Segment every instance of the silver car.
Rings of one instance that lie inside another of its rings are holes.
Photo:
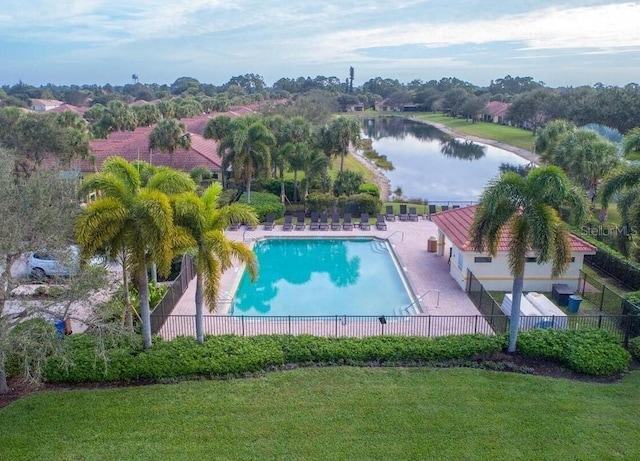
[[[76,275],[78,272],[78,252],[76,247],[71,247],[67,252],[55,253],[44,251],[38,251],[30,254],[27,261],[27,270],[32,279],[39,280],[43,280],[47,278],[58,277],[65,277],[71,275]]]

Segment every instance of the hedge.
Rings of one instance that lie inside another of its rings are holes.
[[[525,355],[552,359],[560,362],[576,372],[599,376],[611,375],[625,370],[629,366],[631,355],[619,343],[615,335],[607,330],[598,329],[565,330],[557,329],[537,329],[519,333],[517,350]]]
[[[622,282],[626,285],[634,290],[640,290],[640,264],[633,262],[617,251],[604,243],[576,229],[573,229],[574,233],[584,240],[596,246],[596,254],[584,256],[586,262],[599,268]]]
[[[239,376],[294,364],[348,364],[361,365],[373,363],[392,365],[454,363],[463,360],[471,360],[505,350],[507,345],[507,335],[462,335],[431,338],[386,336],[359,338],[328,338],[305,335],[296,336],[270,335],[243,337],[231,335],[207,336],[202,346],[190,337],[180,337],[168,342],[156,337],[152,348],[144,351],[139,336],[117,337],[105,341],[89,334],[77,334],[65,339],[63,350],[52,355],[45,364],[43,376],[47,382],[97,382],[157,380],[196,376],[214,377]],[[630,361],[630,354],[618,344],[616,338],[606,330],[575,330],[537,329],[519,334],[518,351],[524,355],[553,359],[578,372],[591,375],[610,375],[626,370]]]

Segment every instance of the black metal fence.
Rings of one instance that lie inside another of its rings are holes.
[[[509,326],[509,317],[503,314],[499,305],[473,274],[471,271],[468,271],[467,286],[466,290],[469,297],[476,307],[481,313],[489,324],[495,333],[503,333],[507,331]]]
[[[494,334],[493,324],[505,321],[505,315],[441,316],[351,316],[272,316],[266,317],[254,316],[207,315],[203,317],[205,333],[216,335],[229,334],[241,336],[268,335],[272,334],[289,335],[307,335],[330,337],[361,337],[387,335],[431,337],[466,334]],[[635,316],[613,316],[602,314],[593,316],[570,316],[564,321],[550,322],[549,317],[528,317],[520,326],[521,331],[540,327],[553,328],[586,329],[590,328],[607,329],[619,338],[621,343],[626,344],[632,333]],[[180,336],[195,336],[195,315],[172,315],[166,319],[160,333],[167,340]]]
[[[157,334],[163,326],[167,319],[171,314],[176,305],[186,290],[190,281],[195,277],[195,267],[192,259],[188,255],[184,255],[181,264],[181,270],[177,277],[171,284],[167,292],[161,300],[155,307],[151,313],[151,330],[153,334]]]

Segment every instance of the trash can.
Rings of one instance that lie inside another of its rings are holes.
[[[58,339],[62,339],[64,337],[65,331],[65,324],[64,320],[60,319],[55,319],[53,323],[56,330],[56,335]]]
[[[568,299],[568,311],[572,313],[577,313],[579,309],[582,298],[579,296],[575,295],[571,295]]]
[[[437,250],[437,238],[433,236],[430,236],[428,240],[427,251],[430,252],[436,252]]]

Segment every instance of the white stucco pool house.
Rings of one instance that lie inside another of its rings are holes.
[[[466,288],[469,270],[482,284],[485,289],[493,291],[511,291],[513,279],[508,266],[507,257],[509,246],[508,236],[502,235],[496,257],[483,253],[474,252],[470,245],[469,233],[474,217],[477,206],[473,205],[449,210],[432,215],[431,219],[437,225],[437,254],[444,257],[445,239],[450,242],[449,266],[451,275],[462,288]],[[525,269],[523,290],[528,291],[552,292],[552,284],[560,283],[568,285],[574,291],[578,289],[579,274],[582,267],[585,255],[595,254],[596,247],[572,234],[571,241],[572,260],[566,272],[557,278],[551,278],[551,263],[537,264],[534,251],[530,253]]]

